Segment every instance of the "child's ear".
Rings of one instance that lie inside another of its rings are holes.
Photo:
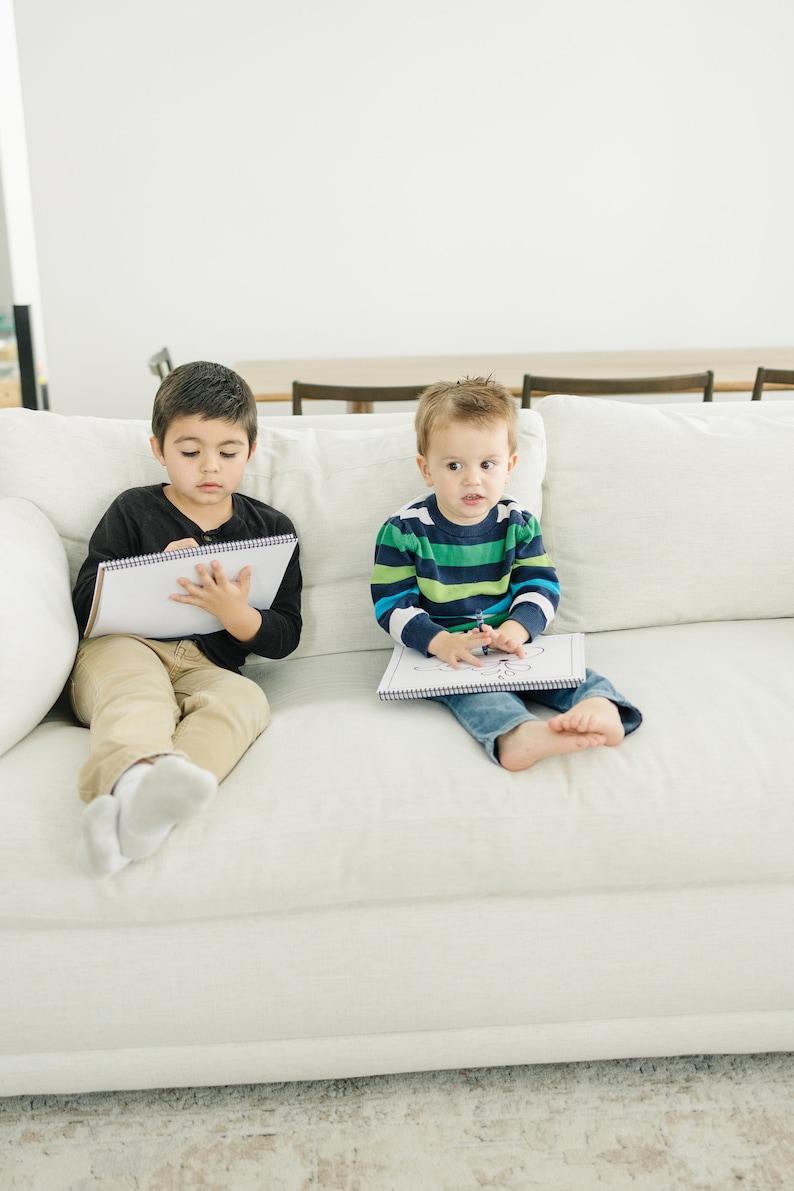
[[[252,457],[256,450],[258,445],[257,441],[252,442],[254,443],[250,443],[249,449],[249,453],[248,460]]]
[[[156,437],[152,436],[149,441],[152,452],[158,462],[165,466],[165,460],[159,443]]]
[[[518,458],[518,454],[514,453],[509,459],[507,465],[507,475],[509,476],[517,462]]]
[[[430,475],[430,469],[426,459],[423,455],[418,455],[416,458],[417,465],[427,486],[432,488],[433,484]]]

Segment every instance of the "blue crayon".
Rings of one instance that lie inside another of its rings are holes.
[[[483,613],[478,610],[475,614],[478,629],[482,631],[484,624],[484,620]],[[488,646],[482,646],[482,651],[483,655],[488,655]]]

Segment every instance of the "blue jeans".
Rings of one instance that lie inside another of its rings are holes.
[[[616,690],[608,680],[591,669],[587,669],[585,682],[574,688],[517,692],[486,692],[433,696],[434,700],[445,704],[474,739],[481,743],[492,760],[499,765],[495,752],[496,739],[524,721],[539,719],[526,706],[525,700],[551,708],[559,713],[568,711],[578,702],[588,697],[604,696],[617,706],[626,736],[636,730],[642,721],[642,716],[638,709]]]

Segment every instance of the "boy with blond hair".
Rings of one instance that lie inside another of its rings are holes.
[[[466,379],[463,383],[438,382],[420,396],[416,417],[418,468],[432,495],[405,506],[382,526],[377,538],[371,593],[378,622],[397,642],[438,658],[457,670],[462,662],[479,667],[484,661],[474,651],[477,647],[494,648],[524,657],[524,646],[550,626],[559,603],[560,587],[552,561],[544,550],[539,521],[504,494],[507,482],[517,460],[517,410],[514,395],[491,378]],[[511,771],[524,770],[545,757],[600,746],[616,746],[641,723],[641,713],[604,678],[588,668],[584,683],[570,690],[469,693],[437,696],[496,763]],[[556,710],[553,718],[542,721],[527,707],[527,700]]]

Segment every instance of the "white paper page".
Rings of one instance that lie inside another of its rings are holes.
[[[154,638],[174,638],[214,632],[224,627],[217,618],[201,609],[169,599],[169,594],[183,591],[177,581],[181,577],[197,580],[196,563],[208,564],[217,558],[231,579],[237,579],[241,570],[248,565],[252,565],[251,584],[248,600],[250,606],[265,610],[272,604],[296,545],[294,539],[233,549],[234,543],[221,543],[207,549],[201,557],[157,556],[158,560],[135,566],[113,568],[103,567],[99,611],[88,635],[93,637],[115,633],[127,633]]]
[[[388,699],[420,697],[433,694],[488,690],[525,690],[575,686],[585,679],[584,634],[576,633],[540,637],[524,647],[524,658],[493,649],[484,657],[482,668],[464,663],[456,670],[436,657],[427,657],[402,645],[396,645],[378,690],[381,698]]]

